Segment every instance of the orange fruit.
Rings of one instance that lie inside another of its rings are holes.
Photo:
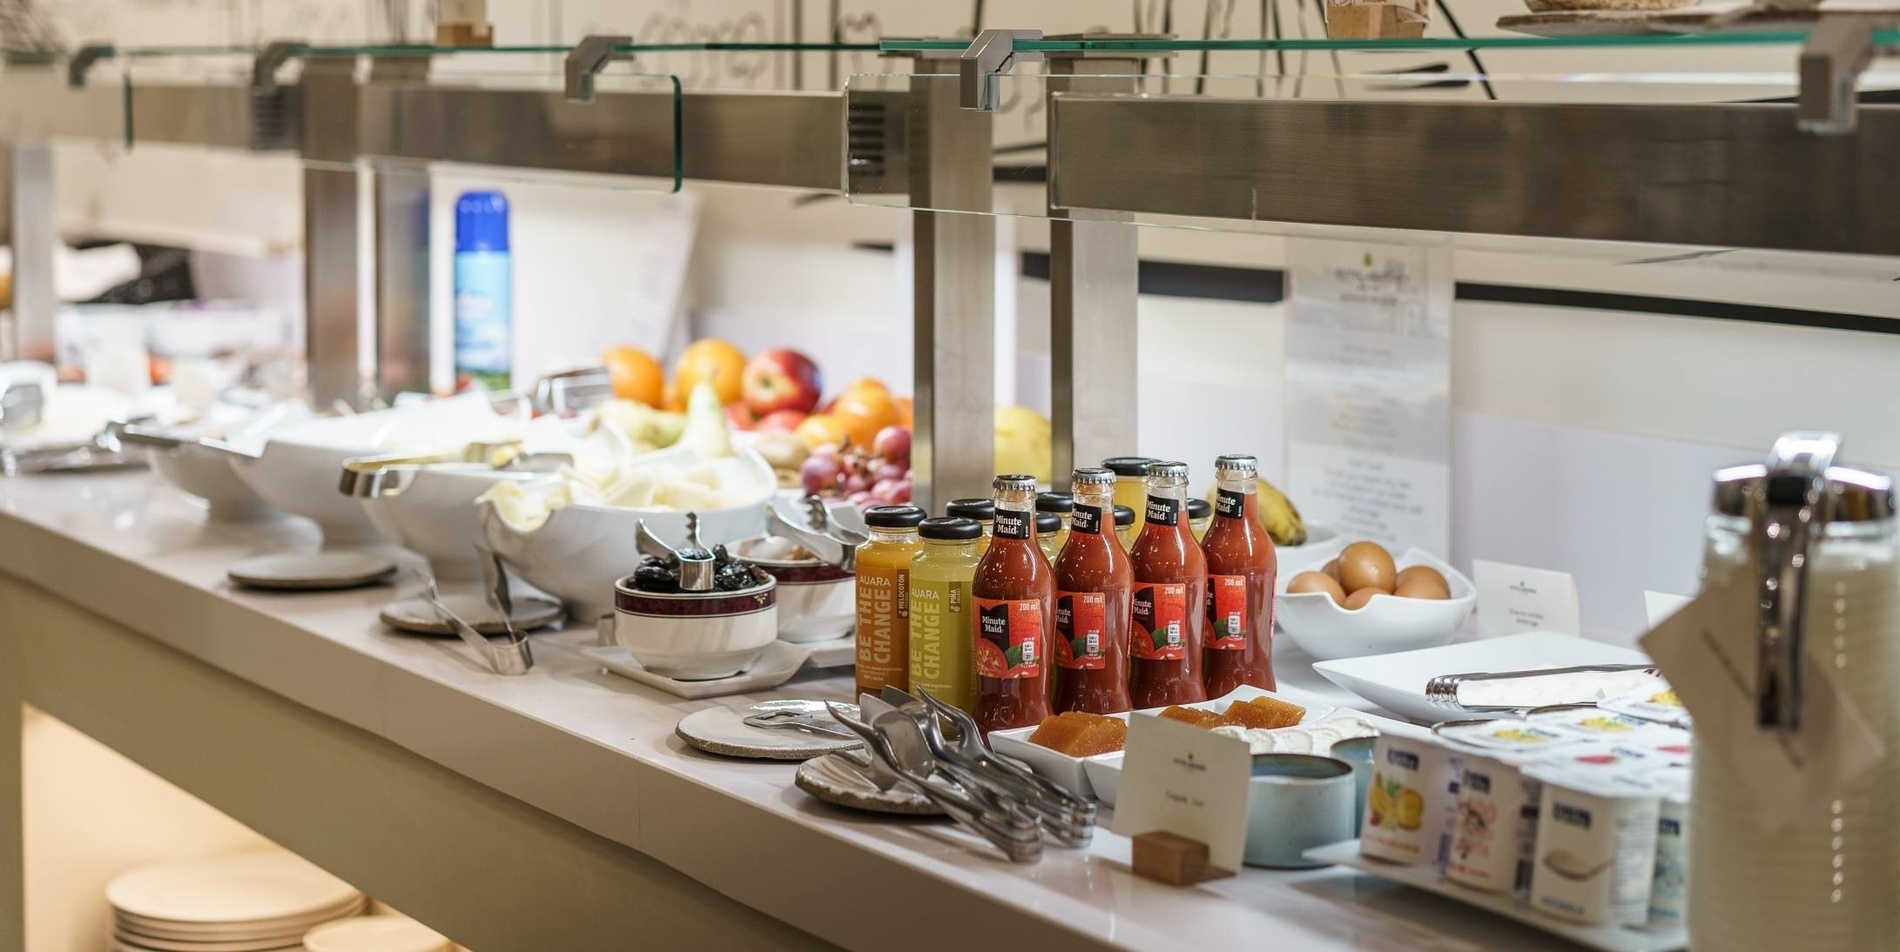
[[[812,448],[827,444],[841,444],[850,435],[842,420],[829,414],[812,414],[804,419],[793,432]]]
[[[686,400],[675,382],[668,382],[663,386],[661,402],[658,408],[664,410],[672,412],[684,412],[686,408]]]
[[[659,407],[663,400],[664,372],[658,361],[644,351],[628,345],[620,345],[608,349],[600,357],[609,373],[614,395],[619,398],[636,401],[654,407]]]
[[[718,339],[702,339],[688,346],[676,363],[674,376],[680,392],[690,394],[698,382],[710,383],[722,404],[740,400],[743,371],[746,363],[745,355],[734,344]]]
[[[894,400],[900,416],[899,424],[914,429],[914,408],[913,397],[899,397]]]
[[[849,390],[838,399],[831,409],[831,415],[839,419],[855,445],[866,448],[871,446],[879,430],[901,422],[901,414],[897,403],[888,393],[867,389]]]

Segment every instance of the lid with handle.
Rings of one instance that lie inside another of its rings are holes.
[[[1792,431],[1779,436],[1766,463],[1728,467],[1715,472],[1712,508],[1719,515],[1747,518],[1760,607],[1758,617],[1759,681],[1757,687],[1757,725],[1765,730],[1798,731],[1803,687],[1800,660],[1805,649],[1803,625],[1808,567],[1830,523],[1890,521],[1895,511],[1892,480],[1883,475],[1834,463],[1843,438],[1836,432]]]

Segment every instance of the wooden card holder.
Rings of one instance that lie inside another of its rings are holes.
[[[1228,871],[1210,867],[1208,844],[1170,832],[1153,831],[1134,836],[1131,868],[1136,875],[1177,886],[1184,886],[1234,875]]]
[[[1328,39],[1415,39],[1422,36],[1425,20],[1409,9],[1390,3],[1364,3],[1330,4],[1324,9]]]

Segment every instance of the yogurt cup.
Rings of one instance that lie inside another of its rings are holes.
[[[1533,771],[1544,782],[1530,884],[1531,905],[1547,915],[1581,924],[1640,926],[1648,920],[1656,862],[1660,804],[1656,793],[1594,776]]]
[[[1404,865],[1442,868],[1458,794],[1460,754],[1431,740],[1400,737],[1389,733],[1380,735],[1375,745],[1372,773],[1361,830],[1361,855]]]
[[[1688,896],[1689,860],[1688,796],[1684,793],[1667,795],[1660,799],[1654,873],[1649,901],[1649,919],[1652,923],[1680,926],[1685,924]]]
[[[1481,891],[1524,895],[1528,892],[1540,811],[1543,782],[1525,775],[1519,766],[1503,758],[1468,753],[1463,759],[1457,806],[1445,863],[1445,875],[1450,880]]]

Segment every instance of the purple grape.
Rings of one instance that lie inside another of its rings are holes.
[[[873,474],[874,480],[879,482],[900,480],[908,478],[910,471],[907,464],[894,462],[887,460],[877,467]]]
[[[814,455],[807,458],[800,468],[800,475],[804,491],[808,494],[835,495],[839,488],[841,469],[838,459],[834,456],[824,456]]]

